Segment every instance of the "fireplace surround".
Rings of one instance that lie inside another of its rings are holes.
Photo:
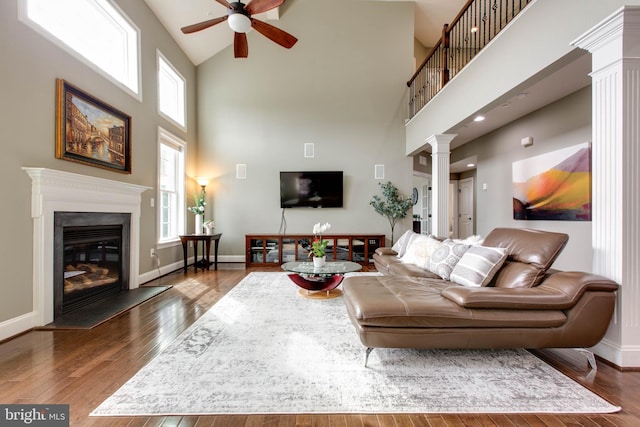
[[[129,264],[127,274],[129,280],[128,289],[139,288],[139,269],[141,196],[143,192],[152,188],[134,184],[44,168],[22,167],[32,180],[32,200],[31,213],[33,220],[33,311],[30,316],[32,326],[43,326],[54,321],[54,217],[56,212],[107,213],[130,214],[129,248]]]

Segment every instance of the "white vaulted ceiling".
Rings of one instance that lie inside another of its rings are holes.
[[[180,27],[226,15],[226,8],[214,0],[144,0],[194,64],[198,65],[233,43],[233,33],[226,25],[218,25],[196,33],[185,35],[180,31]],[[425,47],[432,47],[440,37],[443,25],[452,21],[466,2],[466,0],[414,0],[415,6],[415,36]],[[288,0],[279,8],[262,15],[256,15],[256,18],[272,22],[286,15],[287,7],[299,0]],[[405,0],[364,0],[368,1],[407,1]],[[309,1],[323,1],[321,0],[305,0]]]

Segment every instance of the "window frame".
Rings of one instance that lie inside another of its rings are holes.
[[[156,61],[157,65],[157,100],[158,114],[185,132],[187,131],[187,81],[184,77],[159,49],[157,49],[157,57]],[[182,102],[177,107],[178,113],[182,115],[182,124],[177,117],[172,117],[169,113],[162,110],[161,93],[161,82],[160,75],[161,71],[167,72],[170,78],[178,84],[180,94],[175,98]],[[166,68],[162,70],[162,64],[163,62]]]
[[[159,248],[173,246],[180,242],[179,235],[184,234],[186,227],[186,181],[185,177],[186,163],[186,154],[187,146],[186,142],[160,126],[158,128],[158,171],[156,215],[157,217],[157,244]],[[175,149],[179,152],[179,163],[176,168],[176,181],[175,185],[176,201],[177,205],[175,209],[176,219],[175,223],[176,231],[176,235],[172,236],[164,237],[162,231],[163,224],[162,219],[163,201],[162,197],[163,191],[161,187],[162,173],[162,145]]]
[[[124,80],[104,69],[84,54],[74,48],[62,39],[29,16],[29,2],[34,0],[18,0],[18,18],[29,27],[110,81],[137,100],[142,102],[141,54],[141,32],[138,26],[124,13],[120,7],[111,0],[85,0],[88,4],[93,5],[97,12],[109,19],[112,24],[121,21],[130,26],[132,33],[127,29],[122,28],[127,35],[126,50],[122,52],[124,66],[126,70]]]

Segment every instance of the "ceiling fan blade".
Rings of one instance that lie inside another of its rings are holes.
[[[231,8],[230,4],[225,0],[215,0],[215,1],[224,6],[227,8]]]
[[[247,58],[248,54],[248,46],[246,33],[241,33],[235,32],[234,37],[234,58]]]
[[[288,49],[292,47],[297,42],[297,38],[290,34],[280,29],[265,22],[252,18],[251,20],[253,28],[260,33],[271,40],[280,45]]]
[[[245,10],[251,15],[266,12],[279,6],[283,4],[285,0],[252,0],[245,6]]]
[[[205,21],[195,24],[183,27],[181,30],[184,34],[188,34],[203,30],[210,27],[227,20],[228,16],[221,17]]]

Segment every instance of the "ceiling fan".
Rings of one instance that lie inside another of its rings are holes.
[[[226,0],[214,0],[227,8],[227,16],[224,16],[183,27],[181,30],[184,34],[190,34],[213,26],[227,20],[230,27],[234,32],[234,58],[246,58],[248,55],[248,46],[246,32],[252,27],[257,31],[274,42],[288,49],[292,47],[297,41],[297,38],[282,30],[265,22],[251,17],[252,15],[266,12],[283,4],[285,0],[251,0],[246,4],[238,1],[230,3]]]

